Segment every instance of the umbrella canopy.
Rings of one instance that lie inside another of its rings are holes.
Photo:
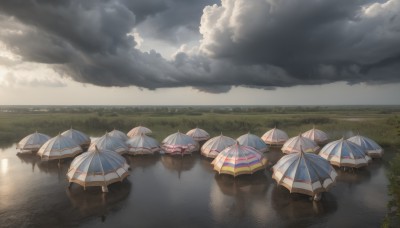
[[[198,143],[191,137],[178,131],[179,132],[170,135],[165,138],[162,142],[162,148],[167,154],[178,155],[190,154],[198,149]]]
[[[123,132],[115,129],[107,134],[111,135],[110,136],[118,138],[125,142],[126,141],[130,138]]]
[[[142,134],[134,136],[131,138],[126,142],[128,146],[128,154],[134,155],[145,154],[154,154],[155,152],[159,152],[161,149],[158,142],[154,139],[142,133]]]
[[[193,138],[196,142],[208,140],[210,137],[209,133],[208,133],[204,130],[196,127],[196,128],[193,129],[188,131],[186,134],[187,135]]]
[[[328,135],[324,132],[314,127],[312,129],[307,131],[303,133],[302,132],[302,136],[310,139],[314,141],[318,144],[320,144],[326,142],[328,139]]]
[[[50,136],[40,133],[36,132],[25,137],[17,143],[17,144],[16,148],[21,150],[22,151],[30,151],[34,152],[38,151],[41,146],[47,141],[50,139]]]
[[[237,141],[242,145],[249,146],[254,148],[261,153],[263,153],[267,151],[268,149],[268,147],[263,140],[259,137],[253,134],[247,133],[237,138]]]
[[[235,176],[245,174],[252,174],[257,171],[265,168],[267,163],[267,159],[255,149],[252,147],[241,145],[237,143],[220,152],[217,157],[213,160],[211,164],[214,165],[214,170],[218,171],[221,175],[221,173],[229,174]]]
[[[97,139],[93,142],[92,143],[89,148],[88,151],[95,151],[96,149],[96,147],[100,149],[104,149],[116,152],[116,153],[123,154],[127,152],[128,151],[128,147],[125,143],[125,142],[120,139],[121,138],[112,137],[107,133],[101,137]]]
[[[286,141],[281,150],[283,151],[281,152],[288,154],[302,151],[306,152],[310,152],[312,153],[316,152],[319,148],[319,146],[312,140],[308,138],[304,137],[300,134],[300,135],[291,138]]]
[[[73,160],[67,173],[67,177],[70,183],[74,182],[84,187],[91,186],[101,186],[105,188],[110,184],[117,182],[122,180],[130,174],[128,172],[129,166],[124,158],[120,155],[114,152],[113,151],[95,148],[95,150],[86,152],[78,156]]]
[[[356,144],[342,138],[342,139],[335,141],[329,143],[322,148],[319,155],[329,161],[333,165],[340,167],[353,167],[358,168],[363,166],[367,166],[371,159],[363,150],[361,147]]]
[[[275,127],[275,128],[272,129],[266,132],[261,138],[266,144],[271,145],[283,145],[289,138],[286,132],[283,131]]]
[[[131,129],[127,134],[128,137],[133,137],[133,136],[142,134],[142,133],[146,134],[150,134],[153,132],[150,129],[142,126],[138,126],[136,127]]]
[[[282,157],[273,167],[273,177],[279,185],[283,185],[285,187],[292,193],[296,192],[313,196],[317,194],[328,190],[336,180],[337,174],[336,172],[329,162],[318,155],[310,153],[304,153],[302,150],[298,153],[293,153]]]
[[[73,157],[82,152],[82,148],[74,141],[70,138],[59,134],[59,135],[48,140],[39,150],[37,154],[41,157],[42,160],[52,160],[65,158],[69,157]]]
[[[68,130],[63,132],[61,135],[66,136],[72,139],[79,145],[83,148],[87,148],[90,144],[91,141],[90,137],[80,131],[76,130],[71,127],[72,128]]]
[[[383,156],[384,150],[373,140],[367,137],[358,135],[356,136],[354,136],[348,139],[347,140],[352,142],[358,145],[372,158],[380,158]]]
[[[201,154],[207,157],[214,158],[223,150],[228,147],[233,145],[237,142],[234,139],[223,135],[222,136],[222,132],[220,136],[218,136],[214,137],[205,142],[203,146],[201,148]]]

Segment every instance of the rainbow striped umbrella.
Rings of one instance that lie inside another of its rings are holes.
[[[186,135],[191,136],[194,140],[198,142],[208,140],[210,137],[209,133],[208,133],[204,130],[196,127],[196,128],[189,130],[186,134]]]
[[[241,146],[242,145],[249,146],[254,148],[261,153],[268,151],[268,147],[263,140],[259,137],[253,134],[247,133],[237,138],[237,140]]]
[[[128,154],[132,155],[147,154],[154,154],[155,152],[159,152],[161,149],[158,142],[154,139],[142,133],[142,134],[134,136],[127,141],[128,148]]]
[[[271,145],[283,145],[289,138],[286,132],[283,131],[275,127],[275,128],[272,129],[266,132],[261,138],[266,144]]]
[[[46,161],[49,160],[53,160],[65,158],[69,157],[73,157],[82,152],[82,150],[80,146],[74,141],[70,138],[59,134],[59,135],[48,140],[39,150],[37,154],[41,157],[41,159]]]
[[[384,150],[373,140],[367,137],[358,135],[356,136],[354,136],[348,139],[347,140],[354,143],[358,145],[372,158],[380,158],[383,156]]]
[[[246,174],[252,174],[259,170],[265,169],[267,163],[267,159],[255,149],[251,147],[240,145],[237,141],[237,143],[225,149],[219,153],[217,157],[213,160],[211,164],[214,165],[214,170],[218,171],[219,175],[220,173],[229,174],[235,176]]]
[[[221,135],[212,138],[206,142],[204,144],[201,148],[201,154],[207,157],[211,158],[215,158],[220,152],[226,148],[235,144],[237,142],[234,139],[223,135],[222,136],[222,132]]]
[[[302,151],[307,152],[315,153],[319,148],[319,146],[312,140],[308,138],[304,137],[300,134],[300,135],[291,138],[286,141],[281,150],[283,151],[281,152],[288,154]]]
[[[165,152],[165,153],[173,155],[179,155],[190,154],[198,149],[198,143],[191,137],[178,131],[179,132],[170,135],[165,138],[162,142],[162,148]]]
[[[363,150],[361,147],[356,144],[342,138],[342,139],[331,142],[324,146],[319,153],[319,155],[329,161],[333,165],[340,167],[353,167],[358,168],[363,166],[367,166],[371,159]]]
[[[328,140],[329,139],[328,135],[324,132],[320,130],[315,128],[315,125],[313,128],[303,133],[302,132],[302,136],[310,139],[314,141],[318,144],[322,144]]]
[[[143,126],[139,126],[132,128],[127,134],[128,137],[134,137],[132,136],[143,134],[141,133],[148,135],[146,134],[150,134],[153,132],[150,129]]]
[[[61,135],[66,136],[72,139],[79,145],[83,148],[82,149],[86,148],[86,150],[89,146],[91,142],[91,141],[90,137],[80,131],[76,130],[71,127],[72,128],[68,130],[63,132]]]
[[[18,142],[16,147],[18,150],[19,148],[21,152],[25,151],[29,151],[34,152],[38,151],[41,146],[50,139],[50,136],[40,133],[36,132],[25,137]]]

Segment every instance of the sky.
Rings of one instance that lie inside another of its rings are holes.
[[[0,105],[240,105],[400,105],[400,0],[217,0],[62,0],[1,0],[0,5]]]

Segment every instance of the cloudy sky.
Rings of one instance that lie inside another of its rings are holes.
[[[400,104],[400,0],[180,0],[10,0],[0,0],[0,104],[69,104],[163,105],[248,104],[254,105],[339,104]]]

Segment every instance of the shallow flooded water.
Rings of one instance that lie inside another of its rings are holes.
[[[175,157],[165,155],[125,157],[131,166],[130,176],[123,183],[116,183],[109,186],[109,193],[103,194],[99,187],[85,189],[75,184],[69,190],[66,175],[71,160],[66,160],[59,166],[56,162],[43,162],[35,155],[30,154],[18,155],[15,146],[0,150],[0,227],[52,227],[69,226],[94,227],[252,227],[378,227],[385,215],[388,198],[387,193],[388,181],[385,174],[387,163],[394,154],[387,150],[383,160],[374,160],[369,167],[353,172],[339,172],[337,183],[329,192],[324,194],[321,202],[310,201],[309,197],[298,194],[290,194],[285,188],[277,186],[269,169],[250,175],[239,176],[235,178],[225,175],[218,175],[212,170],[211,161],[194,152],[193,156]],[[283,155],[278,149],[264,154],[272,165]]]

